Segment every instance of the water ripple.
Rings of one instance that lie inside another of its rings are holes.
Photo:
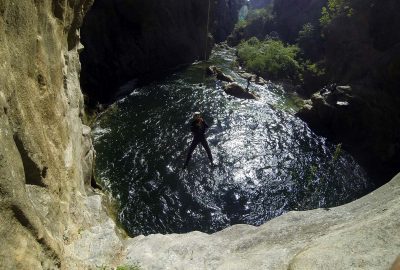
[[[252,85],[250,89],[260,96],[259,101],[239,100],[223,93],[220,82],[204,77],[204,63],[197,63],[186,70],[175,74],[163,80],[135,90],[131,95],[118,103],[116,110],[111,110],[100,118],[94,129],[94,138],[97,155],[96,175],[121,203],[119,218],[131,234],[186,232],[194,230],[213,232],[233,224],[242,223],[258,225],[287,211],[336,206],[350,201],[366,193],[372,188],[363,170],[352,157],[312,132],[302,121],[295,117],[290,99],[285,94],[281,86],[270,83],[264,86]],[[181,170],[191,138],[188,126],[192,111],[202,111],[209,124],[208,139],[216,164],[215,168],[209,167],[204,149],[197,148],[187,171]],[[231,70],[231,63],[235,59],[232,51],[219,50],[214,53],[211,62],[220,66],[240,83],[246,86],[246,81]]]

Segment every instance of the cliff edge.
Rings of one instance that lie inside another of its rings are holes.
[[[292,270],[348,269],[379,270],[390,269],[400,250],[400,239],[398,232],[400,225],[400,173],[392,181],[363,198],[342,206],[329,209],[319,209],[301,212],[289,212],[258,227],[247,225],[236,225],[211,235],[199,232],[184,234],[138,236],[134,238],[119,239],[113,231],[113,223],[108,219],[99,218],[99,223],[88,230],[81,233],[80,238],[66,248],[71,252],[71,259],[93,265],[111,267],[119,265],[131,266],[136,265],[143,269],[198,269],[241,270],[245,269]],[[100,217],[98,208],[94,207],[92,213]]]

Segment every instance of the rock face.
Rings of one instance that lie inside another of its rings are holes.
[[[378,93],[369,90],[359,85],[355,85],[351,88],[335,87],[329,91],[314,94],[304,107],[299,111],[297,115],[309,124],[317,133],[337,141],[343,143],[344,148],[348,150],[356,157],[376,183],[377,185],[381,185],[397,171],[399,158],[398,143],[398,133],[393,131],[391,127],[395,122],[399,121],[395,109],[397,101],[390,96],[384,93]]]
[[[233,30],[235,25],[238,20],[238,12],[242,6],[246,5],[246,1],[242,0],[219,0],[215,2],[214,14],[214,18],[212,28],[213,35],[217,43],[225,41],[228,36]]]
[[[325,65],[330,81],[353,85],[350,97],[349,106],[345,109],[334,110],[330,116],[325,115],[325,106],[317,105],[302,111],[303,119],[308,119],[311,127],[316,126],[318,132],[324,133],[330,139],[343,142],[346,150],[350,151],[362,164],[377,181],[380,185],[398,172],[400,168],[399,160],[400,156],[400,134],[397,128],[400,124],[400,96],[398,92],[400,85],[400,33],[394,29],[400,28],[400,19],[397,12],[400,8],[400,2],[395,0],[385,1],[367,0],[369,1],[351,0],[347,2],[352,9],[352,16],[345,13],[337,16],[324,28]]]
[[[248,91],[238,84],[236,83],[230,83],[225,85],[224,84],[223,90],[224,88],[225,93],[232,96],[243,99],[257,99],[257,96],[254,94]]]
[[[84,114],[83,99],[79,83],[80,62],[78,57],[79,39],[78,28],[85,13],[91,4],[91,1],[38,1],[10,1],[0,0],[0,173],[0,269],[53,269],[65,266],[63,239],[73,236],[86,222],[81,197],[85,195],[84,179],[90,182],[92,169],[93,151],[90,139],[90,129],[82,124],[81,118]]]
[[[310,23],[315,26],[319,24],[319,20],[321,16],[322,7],[326,5],[328,1],[326,0],[282,0],[274,2],[274,12],[276,16],[276,30],[284,41],[294,43],[298,36],[299,32],[305,24]]]
[[[89,98],[88,103],[93,106],[96,102],[110,103],[119,86],[134,78],[153,78],[167,73],[178,66],[192,63],[193,61],[208,58],[214,41],[224,40],[231,30],[237,19],[237,13],[242,0],[220,0],[216,1],[176,0],[159,1],[153,0],[120,0],[116,1],[102,0],[97,0],[85,19],[82,29],[82,41],[86,49],[81,53],[82,69],[82,87]],[[209,33],[213,33],[214,37],[207,34],[207,28]],[[208,14],[210,4],[210,13]]]

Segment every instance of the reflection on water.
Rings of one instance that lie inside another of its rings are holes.
[[[97,175],[121,203],[119,219],[132,235],[140,234],[200,231],[213,232],[233,224],[242,223],[258,225],[287,211],[336,206],[350,201],[368,192],[371,187],[362,169],[349,155],[312,132],[302,121],[295,117],[291,101],[278,85],[250,86],[261,98],[257,101],[240,100],[226,95],[221,88],[221,83],[210,78],[204,78],[204,64],[198,63],[163,80],[137,89],[128,97],[118,103],[115,109],[108,112],[100,118],[94,129],[97,158]],[[187,149],[190,144],[189,120],[193,111],[201,111],[209,124],[208,139],[216,164],[214,168],[210,167],[204,149],[197,147],[187,171],[182,169]],[[229,69],[235,55],[229,50],[217,49],[210,62],[218,66],[245,86],[247,82]]]

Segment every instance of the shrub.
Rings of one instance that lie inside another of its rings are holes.
[[[129,265],[119,266],[115,269],[118,270],[140,270],[141,268],[136,264],[132,265]]]
[[[301,58],[308,59],[315,62],[320,60],[323,54],[324,50],[323,43],[324,43],[323,39],[321,35],[321,29],[319,25],[315,26],[310,23],[306,23],[299,32],[297,40],[298,45],[301,51]]]
[[[301,69],[300,65],[296,59],[299,49],[296,45],[285,45],[281,40],[272,40],[260,41],[254,37],[246,41],[241,42],[238,47],[238,56],[240,61],[248,71],[267,77],[271,79],[298,79]]]
[[[253,24],[258,21],[260,22],[264,22],[272,20],[273,16],[272,15],[272,10],[271,6],[266,8],[260,9],[253,9],[248,12],[247,16],[243,19],[239,19],[235,26],[234,31],[237,31],[242,30],[249,26],[249,25]]]
[[[333,19],[341,15],[352,16],[353,10],[350,5],[349,0],[328,0],[328,2],[327,6],[322,8],[322,15],[320,19],[321,26],[325,27],[326,26],[330,24]]]

